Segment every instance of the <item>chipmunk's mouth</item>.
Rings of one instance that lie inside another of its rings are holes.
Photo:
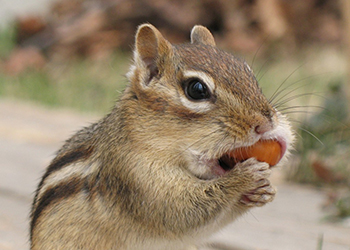
[[[245,161],[250,158],[254,158],[259,161],[268,163],[272,167],[276,165],[280,162],[284,155],[286,151],[286,144],[283,140],[273,139],[268,140],[260,140],[254,144],[250,146],[237,148],[233,150],[229,151],[225,153],[217,160],[217,164],[214,164],[211,168],[211,172],[215,177],[219,177],[223,175],[233,169],[237,164]]]
[[[217,163],[213,166],[211,167],[211,171],[214,178],[220,177],[221,176],[235,168],[236,165],[241,162],[244,162],[245,160],[234,158],[231,153],[232,152],[228,152],[218,159],[217,158]]]
[[[218,163],[220,167],[225,171],[223,172],[227,172],[233,169],[237,163],[242,162],[237,159],[233,157],[229,154],[229,153],[222,156],[222,157],[218,159]]]

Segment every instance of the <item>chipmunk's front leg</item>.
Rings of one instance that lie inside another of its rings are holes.
[[[211,187],[214,191],[216,189],[218,192],[217,197],[224,196],[223,202],[224,201],[228,203],[221,205],[231,207],[233,214],[241,214],[248,210],[249,208],[262,206],[273,200],[276,193],[275,188],[271,186],[270,182],[268,179],[271,173],[271,170],[268,164],[263,162],[259,162],[253,158],[252,158],[236,165],[233,170],[232,170],[220,178],[214,180]],[[221,187],[218,190],[217,187]]]
[[[271,171],[267,163],[262,163],[252,158],[238,164],[229,172],[218,178],[210,180],[196,180],[194,179],[188,180],[187,185],[182,185],[175,196],[163,198],[169,203],[173,204],[172,209],[166,212],[177,218],[178,225],[175,229],[185,232],[189,230],[197,230],[212,223],[212,225],[218,225],[227,224],[240,215],[244,213],[250,208],[254,206],[260,206],[273,200],[275,191],[267,178],[270,176]]]

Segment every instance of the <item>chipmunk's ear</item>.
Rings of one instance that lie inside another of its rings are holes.
[[[147,85],[150,81],[162,71],[164,66],[162,63],[164,63],[164,59],[172,55],[172,46],[153,25],[149,24],[144,24],[139,26],[136,34],[135,43],[134,60],[136,68],[140,68],[146,69],[148,77],[142,79],[143,83]]]
[[[205,27],[200,25],[197,25],[193,27],[191,33],[191,43],[194,44],[202,44],[207,45],[216,46],[216,44],[213,36],[209,30]]]

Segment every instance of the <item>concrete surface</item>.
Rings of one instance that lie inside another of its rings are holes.
[[[75,131],[91,122],[95,121],[99,118],[92,116],[86,116],[63,110],[52,110],[31,104],[0,99],[0,250],[21,250],[28,249],[28,219],[33,193],[45,168],[62,142],[66,139]],[[255,209],[210,239],[211,246],[202,249],[218,249],[227,250],[231,249],[278,250],[316,250],[319,237],[323,236],[323,250],[350,250],[350,228],[344,225],[321,222],[325,215],[320,208],[324,200],[324,193],[315,189],[284,183],[279,176],[281,171],[275,170],[273,180],[279,191],[274,202],[262,208]]]

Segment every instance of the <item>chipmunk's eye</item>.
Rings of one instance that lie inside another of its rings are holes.
[[[189,81],[185,88],[185,92],[188,98],[192,100],[200,100],[209,98],[210,94],[206,85],[198,80],[197,79],[193,79]]]

